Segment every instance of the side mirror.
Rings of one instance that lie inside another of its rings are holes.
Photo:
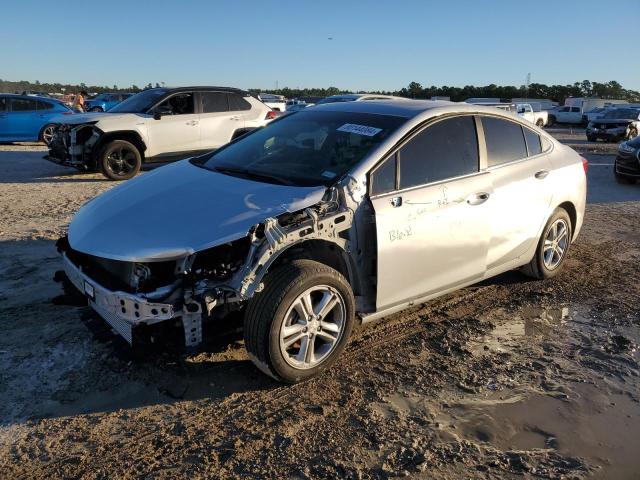
[[[169,115],[173,115],[173,112],[170,107],[160,107],[155,110],[154,115],[154,117],[153,115],[154,120],[159,120],[164,116]]]

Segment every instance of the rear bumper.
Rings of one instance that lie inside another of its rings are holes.
[[[140,325],[149,325],[177,318],[172,304],[150,302],[139,296],[119,291],[111,291],[105,288],[87,276],[63,253],[63,268],[69,280],[81,293],[87,297],[89,305],[96,312],[131,345],[133,344],[133,329]]]

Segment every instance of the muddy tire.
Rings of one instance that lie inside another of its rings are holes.
[[[638,131],[635,127],[631,127],[629,130],[628,134],[627,132],[626,140],[630,140],[638,136]]]
[[[343,275],[326,265],[310,260],[295,260],[276,269],[265,278],[264,289],[250,300],[244,317],[244,335],[246,348],[254,364],[262,371],[279,381],[287,383],[296,383],[315,376],[332,365],[344,349],[354,326],[355,304],[351,287]]]
[[[540,128],[544,127],[544,120],[541,118],[539,118],[536,122],[536,126],[538,126]]]
[[[542,235],[540,239],[534,256],[530,263],[526,265],[521,269],[524,274],[531,277],[539,279],[546,279],[554,277],[561,269],[568,252],[571,243],[572,233],[572,226],[570,218],[567,212],[561,208],[557,208],[544,227]]]
[[[129,142],[122,140],[114,140],[106,144],[100,151],[98,158],[98,165],[102,173],[108,178],[112,180],[126,180],[132,178],[139,172],[142,162],[142,158],[140,153],[136,146]]]

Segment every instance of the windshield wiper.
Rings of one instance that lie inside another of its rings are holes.
[[[295,184],[289,180],[278,176],[267,173],[253,171],[246,169],[229,167],[213,166],[214,170],[224,174],[235,175],[250,179],[260,179],[270,181],[270,183],[274,182],[278,184],[291,186]]]

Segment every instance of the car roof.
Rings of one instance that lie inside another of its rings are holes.
[[[403,99],[404,100],[375,100],[364,102],[340,102],[323,104],[319,104],[313,107],[315,111],[336,111],[358,113],[364,113],[399,116],[407,119],[412,118],[432,109],[449,107],[453,110],[466,111],[478,111],[478,105],[465,104],[457,102]]]
[[[6,97],[22,99],[35,100],[48,101],[52,102],[63,103],[61,101],[55,98],[51,97],[35,95],[26,95],[10,93],[0,93],[0,97]]]
[[[238,93],[247,96],[251,94],[244,90],[236,88],[231,87],[209,86],[186,86],[184,87],[157,87],[153,89],[163,89],[167,91],[167,93],[174,93],[184,91],[208,91],[213,90],[218,91],[222,91],[234,93]]]

